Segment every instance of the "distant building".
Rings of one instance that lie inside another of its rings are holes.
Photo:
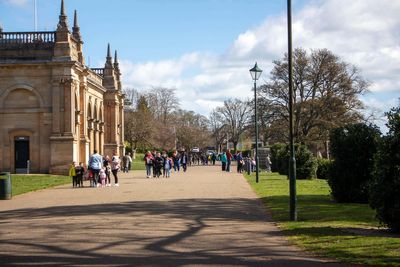
[[[75,11],[74,24],[70,32],[64,9],[64,1],[61,1],[61,10],[56,32],[4,32],[0,26],[0,171],[24,172],[28,166],[26,161],[30,160],[30,172],[37,173],[67,174],[68,165],[73,161],[87,163],[89,156],[96,149],[99,153],[111,155],[114,150],[122,156],[124,140],[123,116],[124,96],[121,91],[121,77],[116,51],[113,63],[109,44],[104,68],[92,69],[85,65],[82,49],[83,43]]]

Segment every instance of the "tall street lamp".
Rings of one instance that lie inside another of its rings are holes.
[[[293,120],[293,77],[292,54],[292,21],[291,4],[291,0],[287,0],[287,11],[288,33],[288,63],[289,85],[289,132],[290,150],[289,169],[290,191],[290,221],[297,221],[296,194],[296,162],[294,150]]]
[[[255,147],[255,151],[256,171],[256,181],[258,184],[259,180],[259,163],[258,144],[258,123],[257,104],[256,81],[260,78],[262,71],[257,65],[257,62],[256,62],[253,68],[249,70],[252,78],[254,81],[254,100],[255,120],[255,143],[256,143]]]

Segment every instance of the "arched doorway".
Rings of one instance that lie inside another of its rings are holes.
[[[29,165],[28,161],[30,160],[29,137],[25,136],[24,136],[19,136],[14,138],[14,151],[15,173],[27,173],[28,171]]]

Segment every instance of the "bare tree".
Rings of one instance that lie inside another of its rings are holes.
[[[127,88],[129,89],[125,89],[123,93],[124,93],[125,97],[125,101],[124,105],[126,110],[134,110],[136,107],[138,100],[140,96],[139,92],[136,89],[132,88]]]
[[[146,98],[143,95],[136,99],[136,106],[134,110],[129,110],[125,112],[125,138],[133,149],[150,147],[153,146],[153,135],[154,135],[152,126],[153,124],[154,118],[151,112],[150,112]]]
[[[192,111],[180,110],[175,112],[176,129],[176,133],[177,141],[180,146],[185,148],[190,149],[194,147],[203,147],[207,146],[210,142],[211,138],[210,133],[208,129],[208,119],[200,114],[197,114]]]
[[[235,151],[237,149],[237,145],[243,133],[247,130],[251,117],[252,109],[248,101],[242,101],[238,99],[233,99],[235,100],[230,100],[224,101],[224,106],[216,108],[216,112],[220,113],[223,118],[226,125],[226,128],[228,131],[230,139],[233,142]]]
[[[219,153],[222,149],[222,146],[227,137],[227,124],[225,124],[225,122],[224,118],[221,113],[220,113],[216,110],[214,110],[210,113],[209,118],[209,127],[211,131],[211,134],[214,140],[215,146],[218,150]]]
[[[155,87],[147,92],[146,97],[150,108],[157,119],[160,119],[163,124],[166,125],[168,121],[168,116],[172,113],[179,108],[179,101],[175,93],[175,89],[173,89],[162,87]]]
[[[294,131],[297,142],[310,143],[321,140],[327,140],[327,135],[330,129],[352,122],[359,121],[362,117],[359,111],[363,106],[358,96],[366,91],[369,84],[360,74],[359,70],[354,66],[343,61],[327,49],[312,50],[310,55],[303,49],[299,48],[294,51],[294,75],[293,79],[294,89]],[[270,129],[275,130],[275,136],[285,136],[287,132],[288,118],[288,79],[287,55],[281,60],[274,61],[274,67],[271,73],[271,80],[261,87],[261,96],[260,107],[262,111],[262,117],[270,127]]]

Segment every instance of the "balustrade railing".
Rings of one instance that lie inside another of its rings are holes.
[[[97,75],[104,76],[104,68],[91,68],[91,70],[97,74]]]
[[[45,31],[41,32],[0,32],[0,44],[24,44],[45,43],[54,43],[56,40],[56,36],[55,32],[52,32]]]

